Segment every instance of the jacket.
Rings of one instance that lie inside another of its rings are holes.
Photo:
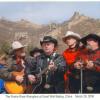
[[[78,58],[81,51],[82,51],[80,47],[79,49],[74,50],[76,51],[69,50],[71,49],[66,49],[63,53],[63,57],[65,58],[67,65],[68,63],[68,68],[66,69],[68,69],[64,75],[64,80],[67,81],[68,79],[69,74],[71,76],[75,76],[73,75],[77,74],[78,70],[74,68],[74,66],[73,65]]]
[[[94,68],[90,69],[85,68],[85,64],[84,66],[84,70],[83,73],[84,71],[83,76],[84,82],[83,80],[85,86],[86,84],[86,86],[90,85],[95,87],[95,84],[98,88],[99,87],[100,81],[100,48],[94,51],[87,50],[83,53],[82,53],[80,57],[81,57],[81,59],[85,62],[87,60],[93,61],[94,65]]]
[[[64,82],[64,80],[63,76],[66,70],[66,66],[67,66],[65,61],[63,57],[63,56],[60,55],[56,53],[56,54],[53,58],[53,60],[55,64],[55,65],[57,68],[56,72],[55,70],[53,74],[51,71],[48,73],[48,76],[47,83],[54,85],[56,85],[60,83],[60,82]],[[47,59],[49,58],[51,60],[52,59],[52,55],[50,56],[45,55],[47,54],[41,54],[41,55],[33,59],[31,63],[33,63],[31,65],[33,66],[27,67],[27,74],[34,74],[34,75],[38,73],[39,73],[39,69],[43,70],[44,69],[47,67],[48,67],[48,63]]]

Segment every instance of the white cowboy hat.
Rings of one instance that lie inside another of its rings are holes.
[[[23,45],[18,41],[14,41],[12,44],[12,49],[15,50],[26,47]]]
[[[77,33],[75,33],[71,31],[67,31],[65,35],[62,39],[65,43],[67,37],[68,38],[70,36],[74,37],[79,40],[81,39],[81,36]]]

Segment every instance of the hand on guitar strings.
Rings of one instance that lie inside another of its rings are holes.
[[[17,82],[22,83],[24,79],[24,77],[19,75],[20,76],[16,76],[15,79]]]
[[[33,75],[28,75],[28,78],[31,84],[36,82],[36,77]]]
[[[52,60],[49,64],[48,68],[50,71],[54,71],[58,68],[55,66],[55,64]]]
[[[87,65],[86,68],[89,69],[94,69],[95,67],[94,62],[90,60],[88,60],[86,61]]]
[[[79,69],[83,68],[84,66],[83,67],[83,62],[82,61],[78,61],[74,63],[74,68]]]
[[[45,89],[49,89],[50,87],[50,85],[46,83],[44,86]]]
[[[77,69],[80,69],[84,67],[84,68],[89,69],[95,69],[95,65],[93,61],[89,60],[84,60],[86,61],[78,61],[74,63],[74,67]]]

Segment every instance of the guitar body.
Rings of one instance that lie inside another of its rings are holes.
[[[7,83],[6,81],[4,85],[7,92],[7,93],[12,94],[23,94],[25,90],[25,86],[21,84],[16,83],[18,82],[12,81],[10,82],[9,80]]]
[[[43,70],[40,68],[39,69],[39,74],[36,75],[37,79],[37,81],[34,85],[33,83],[33,89],[32,93],[41,93],[42,89],[44,89],[44,87],[46,83],[49,70],[48,71],[48,66],[51,61],[54,61],[56,53],[53,53],[52,57],[50,61],[48,61],[48,65],[46,66],[45,67]],[[57,64],[56,63],[56,65],[57,65]]]
[[[24,85],[25,84],[21,84],[15,81],[6,81],[4,85],[7,92],[7,93],[12,94],[23,94],[25,92],[26,88]],[[20,71],[22,72],[13,72],[11,73],[15,76],[24,76],[24,70]]]
[[[45,79],[46,81],[45,75],[43,76],[44,75],[40,75],[40,77],[38,77],[36,83],[35,82],[32,86],[33,91],[32,89],[32,93],[40,93],[43,88],[45,84]],[[41,67],[39,70],[40,74],[41,72]],[[38,76],[37,74],[36,76]]]
[[[41,92],[44,87],[46,81],[44,80],[46,80],[45,77],[41,76],[41,78],[35,83],[37,84],[33,84],[33,88],[32,86],[33,90],[32,93],[41,93]]]

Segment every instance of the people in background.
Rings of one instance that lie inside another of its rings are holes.
[[[30,51],[30,56],[32,57],[36,57],[42,54],[43,52],[43,50],[36,47]]]

